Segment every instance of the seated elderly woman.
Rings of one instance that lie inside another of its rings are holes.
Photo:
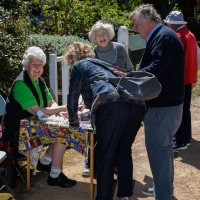
[[[97,155],[97,164],[96,168],[97,174],[97,195],[96,200],[105,200],[112,199],[112,190],[115,163],[118,170],[118,188],[117,199],[124,200],[128,200],[133,193],[132,188],[132,180],[133,168],[131,152],[131,146],[140,127],[145,110],[145,105],[141,102],[136,102],[123,97],[123,95],[117,91],[115,87],[107,81],[103,80],[91,80],[91,79],[99,76],[112,77],[116,77],[112,71],[105,67],[108,63],[98,59],[94,58],[91,60],[85,58],[94,56],[91,46],[81,43],[74,43],[66,49],[63,56],[65,61],[71,66],[70,84],[67,107],[68,107],[69,121],[70,125],[75,125],[79,124],[78,115],[77,115],[79,95],[81,94],[86,105],[91,111],[91,119],[92,125],[96,127]]]
[[[41,76],[43,72],[46,61],[46,56],[41,48],[33,46],[28,48],[23,56],[22,64],[24,67],[23,71],[18,76],[13,83],[7,98],[5,112],[2,118],[2,138],[0,142],[0,148],[6,150],[8,159],[4,163],[11,165],[15,165],[15,159],[18,152],[18,142],[19,134],[20,120],[28,117],[37,115],[38,111],[42,112],[47,115],[59,114],[67,111],[66,105],[58,106],[56,102],[53,99],[48,89],[44,80]],[[66,148],[65,144],[54,144],[50,144],[50,145],[42,159],[41,158],[36,169],[49,173],[47,181],[48,185],[54,186],[67,187],[71,187],[75,185],[77,181],[68,179],[61,170],[60,168],[64,152],[65,152]]]

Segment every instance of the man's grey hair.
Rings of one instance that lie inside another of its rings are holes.
[[[139,20],[142,21],[146,18],[149,18],[151,22],[152,21],[158,23],[162,21],[160,14],[158,14],[158,13],[152,4],[143,4],[139,6],[135,8],[135,9],[130,15],[130,17],[129,17],[132,22],[135,17],[138,17]]]
[[[96,39],[96,32],[99,30],[104,29],[107,33],[110,41],[111,40],[114,38],[115,34],[114,28],[112,24],[108,23],[104,23],[103,21],[97,21],[92,27],[90,31],[88,36],[89,36],[90,41],[94,44],[97,44]]]
[[[33,47],[29,47],[25,52],[23,56],[22,62],[21,62],[23,66],[23,69],[27,69],[30,62],[30,58],[35,58],[41,60],[43,62],[43,66],[45,65],[46,61],[46,56],[42,49],[40,47],[32,46]]]

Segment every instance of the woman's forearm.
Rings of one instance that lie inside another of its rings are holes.
[[[46,114],[49,115],[57,114],[61,112],[66,112],[67,110],[67,109],[66,105],[64,105],[55,107],[54,106],[50,107],[40,108],[41,111]]]
[[[67,110],[67,106],[65,105],[58,106],[56,102],[52,101],[49,101],[47,105],[47,107],[42,108],[37,105],[35,106],[29,107],[31,108],[26,109],[28,112],[34,115],[37,115],[37,113],[40,109],[44,114],[48,115],[52,115],[57,114],[61,112],[66,112]]]

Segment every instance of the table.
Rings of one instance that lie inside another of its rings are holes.
[[[92,128],[90,124],[81,122],[79,126],[69,126],[68,121],[66,120],[57,122],[55,121],[42,121],[37,118],[39,117],[33,117],[27,118],[20,121],[19,140],[19,151],[25,151],[27,156],[27,189],[30,190],[30,180],[30,159],[34,168],[38,164],[34,162],[39,158],[31,158],[31,152],[34,152],[34,149],[38,148],[45,145],[52,143],[59,143],[64,144],[69,147],[73,149],[86,156],[88,147],[89,145],[91,155],[90,164],[90,200],[93,200],[94,196],[94,186],[93,182],[94,174],[94,136],[95,132]],[[90,137],[90,146],[88,143],[88,134]]]

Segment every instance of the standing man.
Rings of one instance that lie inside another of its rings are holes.
[[[177,35],[180,39],[184,48],[185,61],[184,64],[184,81],[185,91],[183,107],[183,111],[181,124],[178,130],[175,135],[175,141],[173,144],[173,149],[180,150],[185,150],[190,144],[190,139],[192,138],[191,117],[190,109],[192,90],[196,85],[198,72],[197,57],[197,42],[195,37],[191,31],[186,27],[187,22],[184,19],[183,13],[179,11],[171,11],[164,21],[165,25],[166,25],[176,32]],[[146,188],[141,191],[145,195],[153,195],[154,191],[154,187],[152,188]]]
[[[182,13],[183,12],[175,11],[171,11],[164,21],[168,27],[175,31],[177,35],[180,39],[183,45],[184,49],[185,58],[184,69],[185,73],[184,74],[185,94],[184,99],[183,110],[182,121],[180,126],[175,136],[176,142],[174,146],[174,149],[181,150],[185,150],[190,144],[190,139],[192,138],[191,117],[190,109],[191,99],[192,89],[196,86],[197,80],[198,71],[197,60],[197,43],[196,39],[194,35],[186,26],[187,22],[184,21],[184,17]]]
[[[141,37],[146,40],[147,44],[138,70],[153,73],[158,79],[162,86],[162,91],[158,97],[146,102],[148,109],[144,117],[145,133],[145,142],[150,165],[153,176],[155,187],[155,200],[172,200],[173,182],[174,175],[173,154],[173,147],[172,149],[173,137],[181,123],[184,94],[184,53],[182,44],[174,31],[161,23],[161,18],[153,6],[149,4],[138,6],[131,14],[130,19],[134,25],[134,32],[140,33]],[[126,74],[125,73],[114,70],[118,74],[126,76],[131,76],[131,72]]]

